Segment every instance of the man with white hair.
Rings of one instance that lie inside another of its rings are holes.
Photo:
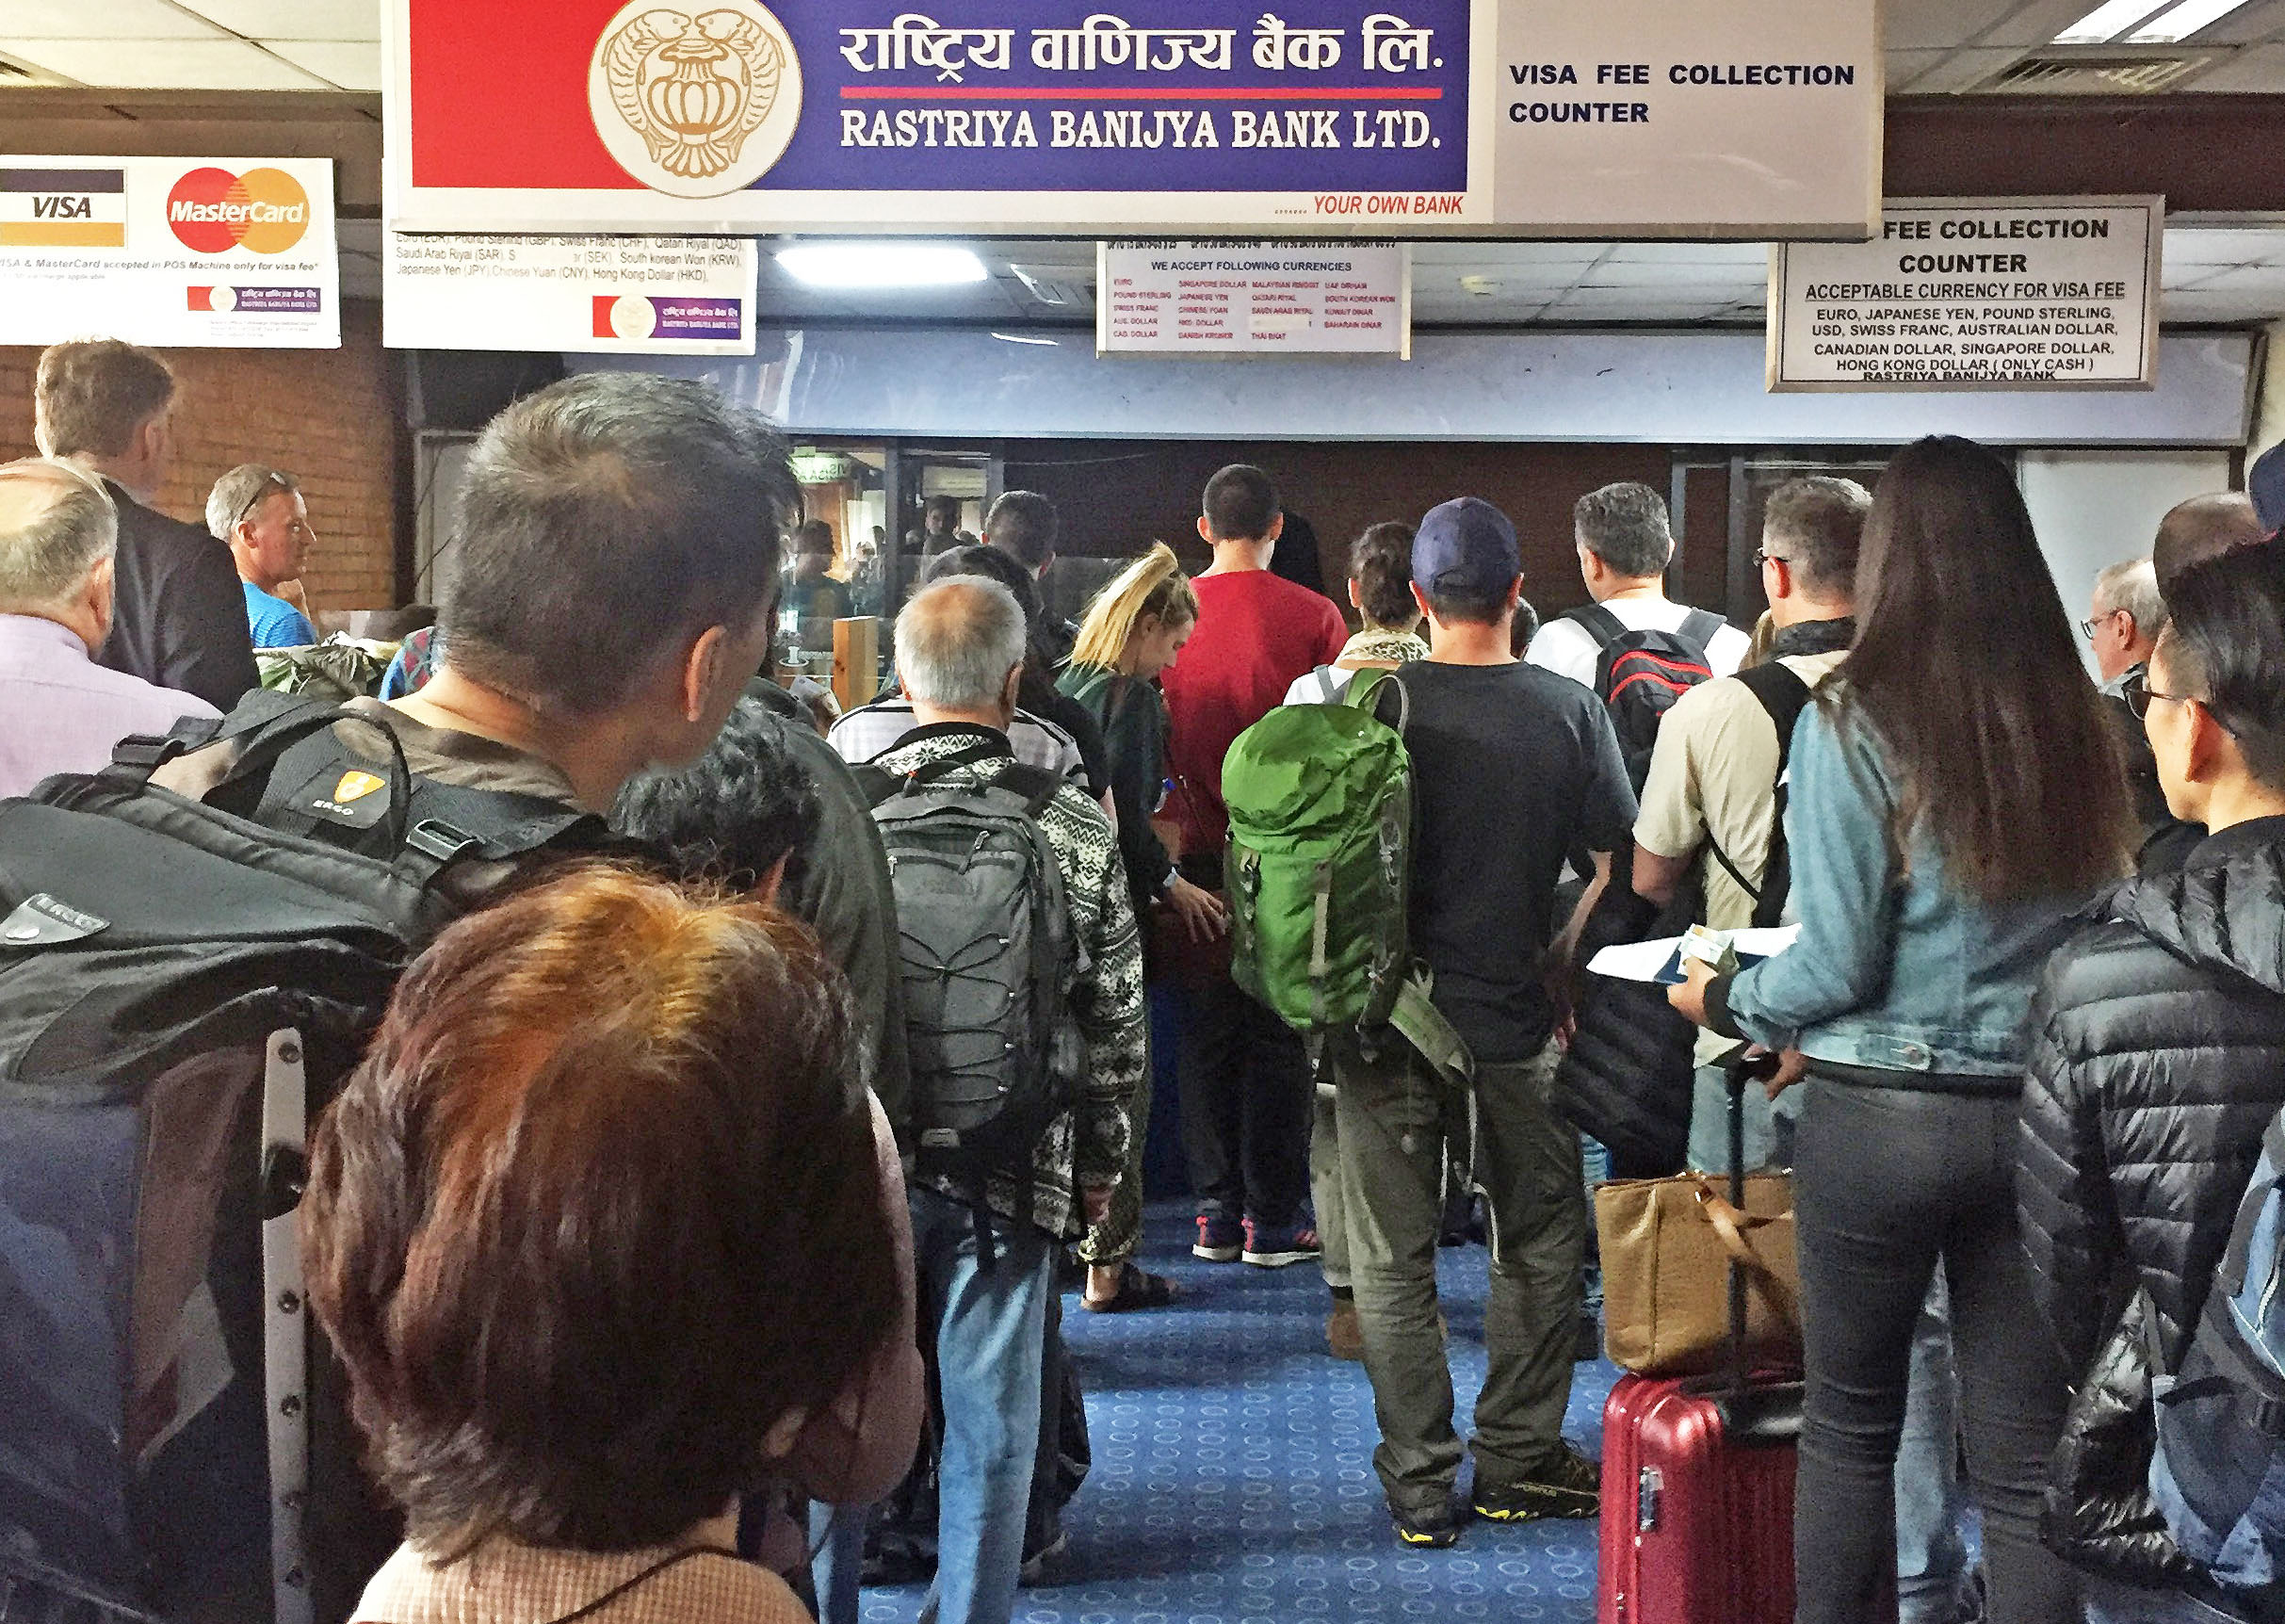
[[[973,1177],[951,1173],[921,1145],[909,1194],[925,1338],[934,1338],[944,1417],[934,1616],[943,1624],[1007,1624],[1014,1603],[1040,1421],[1045,1331],[1058,1248],[1105,1215],[1133,1130],[1128,1114],[1145,1066],[1142,951],[1115,834],[1102,809],[1078,785],[1019,765],[1008,739],[1028,641],[1022,608],[1006,586],[982,577],[951,576],[910,599],[895,623],[896,659],[917,724],[870,763],[877,789],[1016,788],[1055,856],[1069,918],[1076,975],[1068,1006],[1085,1052],[1075,1097],[1038,1138],[1029,1163]],[[908,1005],[916,1096],[928,1084],[927,1053],[945,1049],[940,1036],[926,1041]],[[894,804],[877,799],[877,818],[890,816]]]
[[[94,663],[113,622],[117,512],[102,482],[66,463],[30,458],[0,466],[0,796],[21,795],[53,773],[92,771],[108,762],[114,743],[131,734],[164,734],[182,717],[219,715],[205,701]]]
[[[2089,618],[2082,623],[2082,629],[2090,641],[2105,689],[2115,693],[2130,673],[2145,667],[2168,617],[2151,558],[2144,557],[2115,562],[2100,572],[2094,582]]]

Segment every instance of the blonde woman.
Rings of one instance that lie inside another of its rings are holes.
[[[1210,940],[1226,931],[1226,915],[1220,898],[1181,877],[1150,820],[1162,800],[1166,778],[1168,717],[1156,679],[1172,666],[1199,621],[1198,597],[1171,549],[1159,543],[1107,584],[1089,605],[1059,689],[1095,717],[1105,734],[1122,855],[1139,918],[1160,900],[1172,906],[1193,940]],[[1161,1306],[1172,1297],[1172,1283],[1140,1270],[1130,1261],[1140,1239],[1140,1158],[1147,1100],[1137,1102],[1127,1174],[1113,1194],[1110,1215],[1090,1232],[1078,1251],[1091,1269],[1083,1302],[1098,1312]]]

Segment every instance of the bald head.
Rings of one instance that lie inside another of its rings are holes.
[[[2266,538],[2250,497],[2241,493],[2217,493],[2192,497],[2171,509],[2161,521],[2152,554],[2159,591],[2164,595],[2182,572],[2193,565]]]
[[[895,631],[896,664],[906,694],[917,707],[966,717],[1001,716],[1000,726],[1012,718],[1013,680],[1026,650],[1026,625],[1021,606],[1004,584],[981,577],[960,576],[944,578],[916,593],[897,617]]]
[[[110,562],[116,547],[117,521],[113,503],[100,483],[69,464],[44,459],[26,459],[0,466],[0,612],[45,615],[82,593],[93,573]]]

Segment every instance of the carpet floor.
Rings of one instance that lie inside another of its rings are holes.
[[[1094,1461],[1092,1474],[1064,1515],[1071,1549],[1058,1563],[1056,1583],[1018,1593],[1016,1624],[1293,1624],[1321,1620],[1499,1619],[1585,1624],[1594,1617],[1596,1530],[1591,1520],[1468,1525],[1453,1550],[1414,1552],[1395,1543],[1370,1457],[1378,1435],[1363,1367],[1330,1358],[1321,1331],[1328,1302],[1318,1270],[1307,1264],[1273,1271],[1192,1260],[1186,1212],[1165,1206],[1150,1213],[1142,1263],[1175,1279],[1182,1296],[1168,1309],[1103,1316],[1081,1311],[1076,1291],[1065,1296],[1065,1331],[1085,1391]],[[1450,1328],[1459,1432],[1466,1437],[1485,1363],[1481,1332],[1487,1261],[1481,1246],[1442,1251],[1438,1285]],[[1600,1413],[1616,1372],[1601,1361],[1577,1365],[1565,1431],[1576,1447],[1598,1456]],[[865,1592],[867,1624],[910,1624],[924,1594],[915,1585]]]

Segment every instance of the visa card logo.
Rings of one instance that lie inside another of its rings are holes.
[[[0,168],[0,247],[124,248],[126,234],[123,170],[112,169],[28,170]]]

